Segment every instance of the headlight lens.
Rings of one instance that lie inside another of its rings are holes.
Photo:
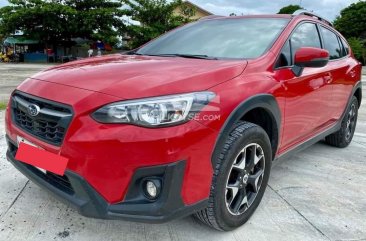
[[[187,121],[197,113],[215,97],[215,94],[211,92],[198,92],[194,93],[143,99],[140,100],[126,101],[119,102],[107,105],[101,108],[92,114],[92,116],[96,121],[104,123],[122,123],[138,125],[148,127],[155,127],[182,124]]]

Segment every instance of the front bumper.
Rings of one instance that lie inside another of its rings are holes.
[[[33,166],[20,162],[15,159],[15,155],[17,150],[16,145],[7,137],[7,142],[9,147],[7,153],[7,158],[18,170],[35,183],[48,191],[62,201],[73,206],[82,215],[89,217],[105,219],[122,219],[132,221],[155,223],[160,223],[190,215],[208,206],[208,199],[204,200],[192,205],[185,205],[181,197],[181,191],[186,163],[185,161],[180,161],[172,164],[141,168],[136,171],[133,177],[124,201],[116,204],[109,204],[85,179],[74,172],[68,170],[63,177],[49,173],[45,174]],[[145,198],[139,190],[141,189],[141,180],[147,176],[152,176],[161,177],[164,184],[158,199],[155,201],[150,201]]]
[[[162,222],[188,215],[207,206],[207,201],[209,197],[213,171],[211,161],[212,152],[218,133],[204,125],[194,120],[181,125],[164,128],[145,128],[129,125],[102,124],[93,120],[90,115],[96,108],[120,100],[115,97],[86,90],[30,79],[18,87],[17,91],[39,99],[72,107],[73,117],[68,127],[61,145],[56,145],[48,143],[20,128],[13,120],[10,108],[8,108],[5,118],[7,139],[10,147],[7,155],[10,162],[29,178],[61,199],[72,205],[83,215],[91,217],[107,219],[124,219],[149,222]],[[62,177],[43,173],[34,167],[18,162],[15,158],[16,141],[19,136],[47,151],[64,157],[69,160],[66,170],[66,175]],[[140,183],[144,176],[158,176],[162,181],[162,190],[159,197],[156,201],[151,201],[142,196]]]
[[[186,167],[180,195],[185,205],[193,205],[209,197],[213,171],[211,161],[212,152],[218,132],[194,120],[181,125],[164,128],[146,128],[130,125],[102,124],[97,122],[90,117],[91,113],[101,106],[121,100],[109,95],[32,79],[28,79],[18,87],[17,92],[21,92],[39,99],[72,107],[73,116],[72,120],[66,131],[62,144],[58,146],[43,141],[38,137],[28,133],[15,124],[9,107],[5,119],[6,133],[11,140],[15,142],[17,138],[21,137],[47,151],[70,159],[66,169],[84,178],[95,191],[108,203],[113,205],[126,201],[127,193],[134,175],[136,171],[142,168],[154,166],[168,165],[184,159]]]

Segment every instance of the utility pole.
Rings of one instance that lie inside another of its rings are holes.
[[[300,0],[300,3],[299,5],[301,8],[302,4],[302,0]]]

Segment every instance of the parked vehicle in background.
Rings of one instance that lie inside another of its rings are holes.
[[[343,148],[350,144],[356,127],[358,110],[362,100],[361,83],[361,64],[356,61],[346,40],[325,20],[311,13],[300,11],[293,15],[271,15],[228,17],[213,16],[181,27],[125,55],[114,55],[86,59],[50,68],[26,80],[13,92],[6,114],[7,159],[31,180],[74,206],[83,215],[90,217],[150,222],[162,222],[192,214],[217,230],[231,230],[245,223],[258,207],[268,183],[272,162],[324,139],[327,144]]]

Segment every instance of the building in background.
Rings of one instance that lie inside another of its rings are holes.
[[[1,51],[5,59],[5,56],[9,60],[15,62],[23,62],[30,59],[34,61],[31,62],[43,62],[47,60],[43,55],[43,53],[41,53],[42,49],[41,45],[38,40],[30,39],[24,37],[18,34],[17,36],[16,34],[8,37],[3,41]]]
[[[214,15],[214,14],[193,3],[189,1],[184,1],[182,7],[179,7],[173,12],[177,15],[181,15],[188,16],[192,15],[190,18],[193,20],[197,20],[203,17],[206,17],[210,15]]]

